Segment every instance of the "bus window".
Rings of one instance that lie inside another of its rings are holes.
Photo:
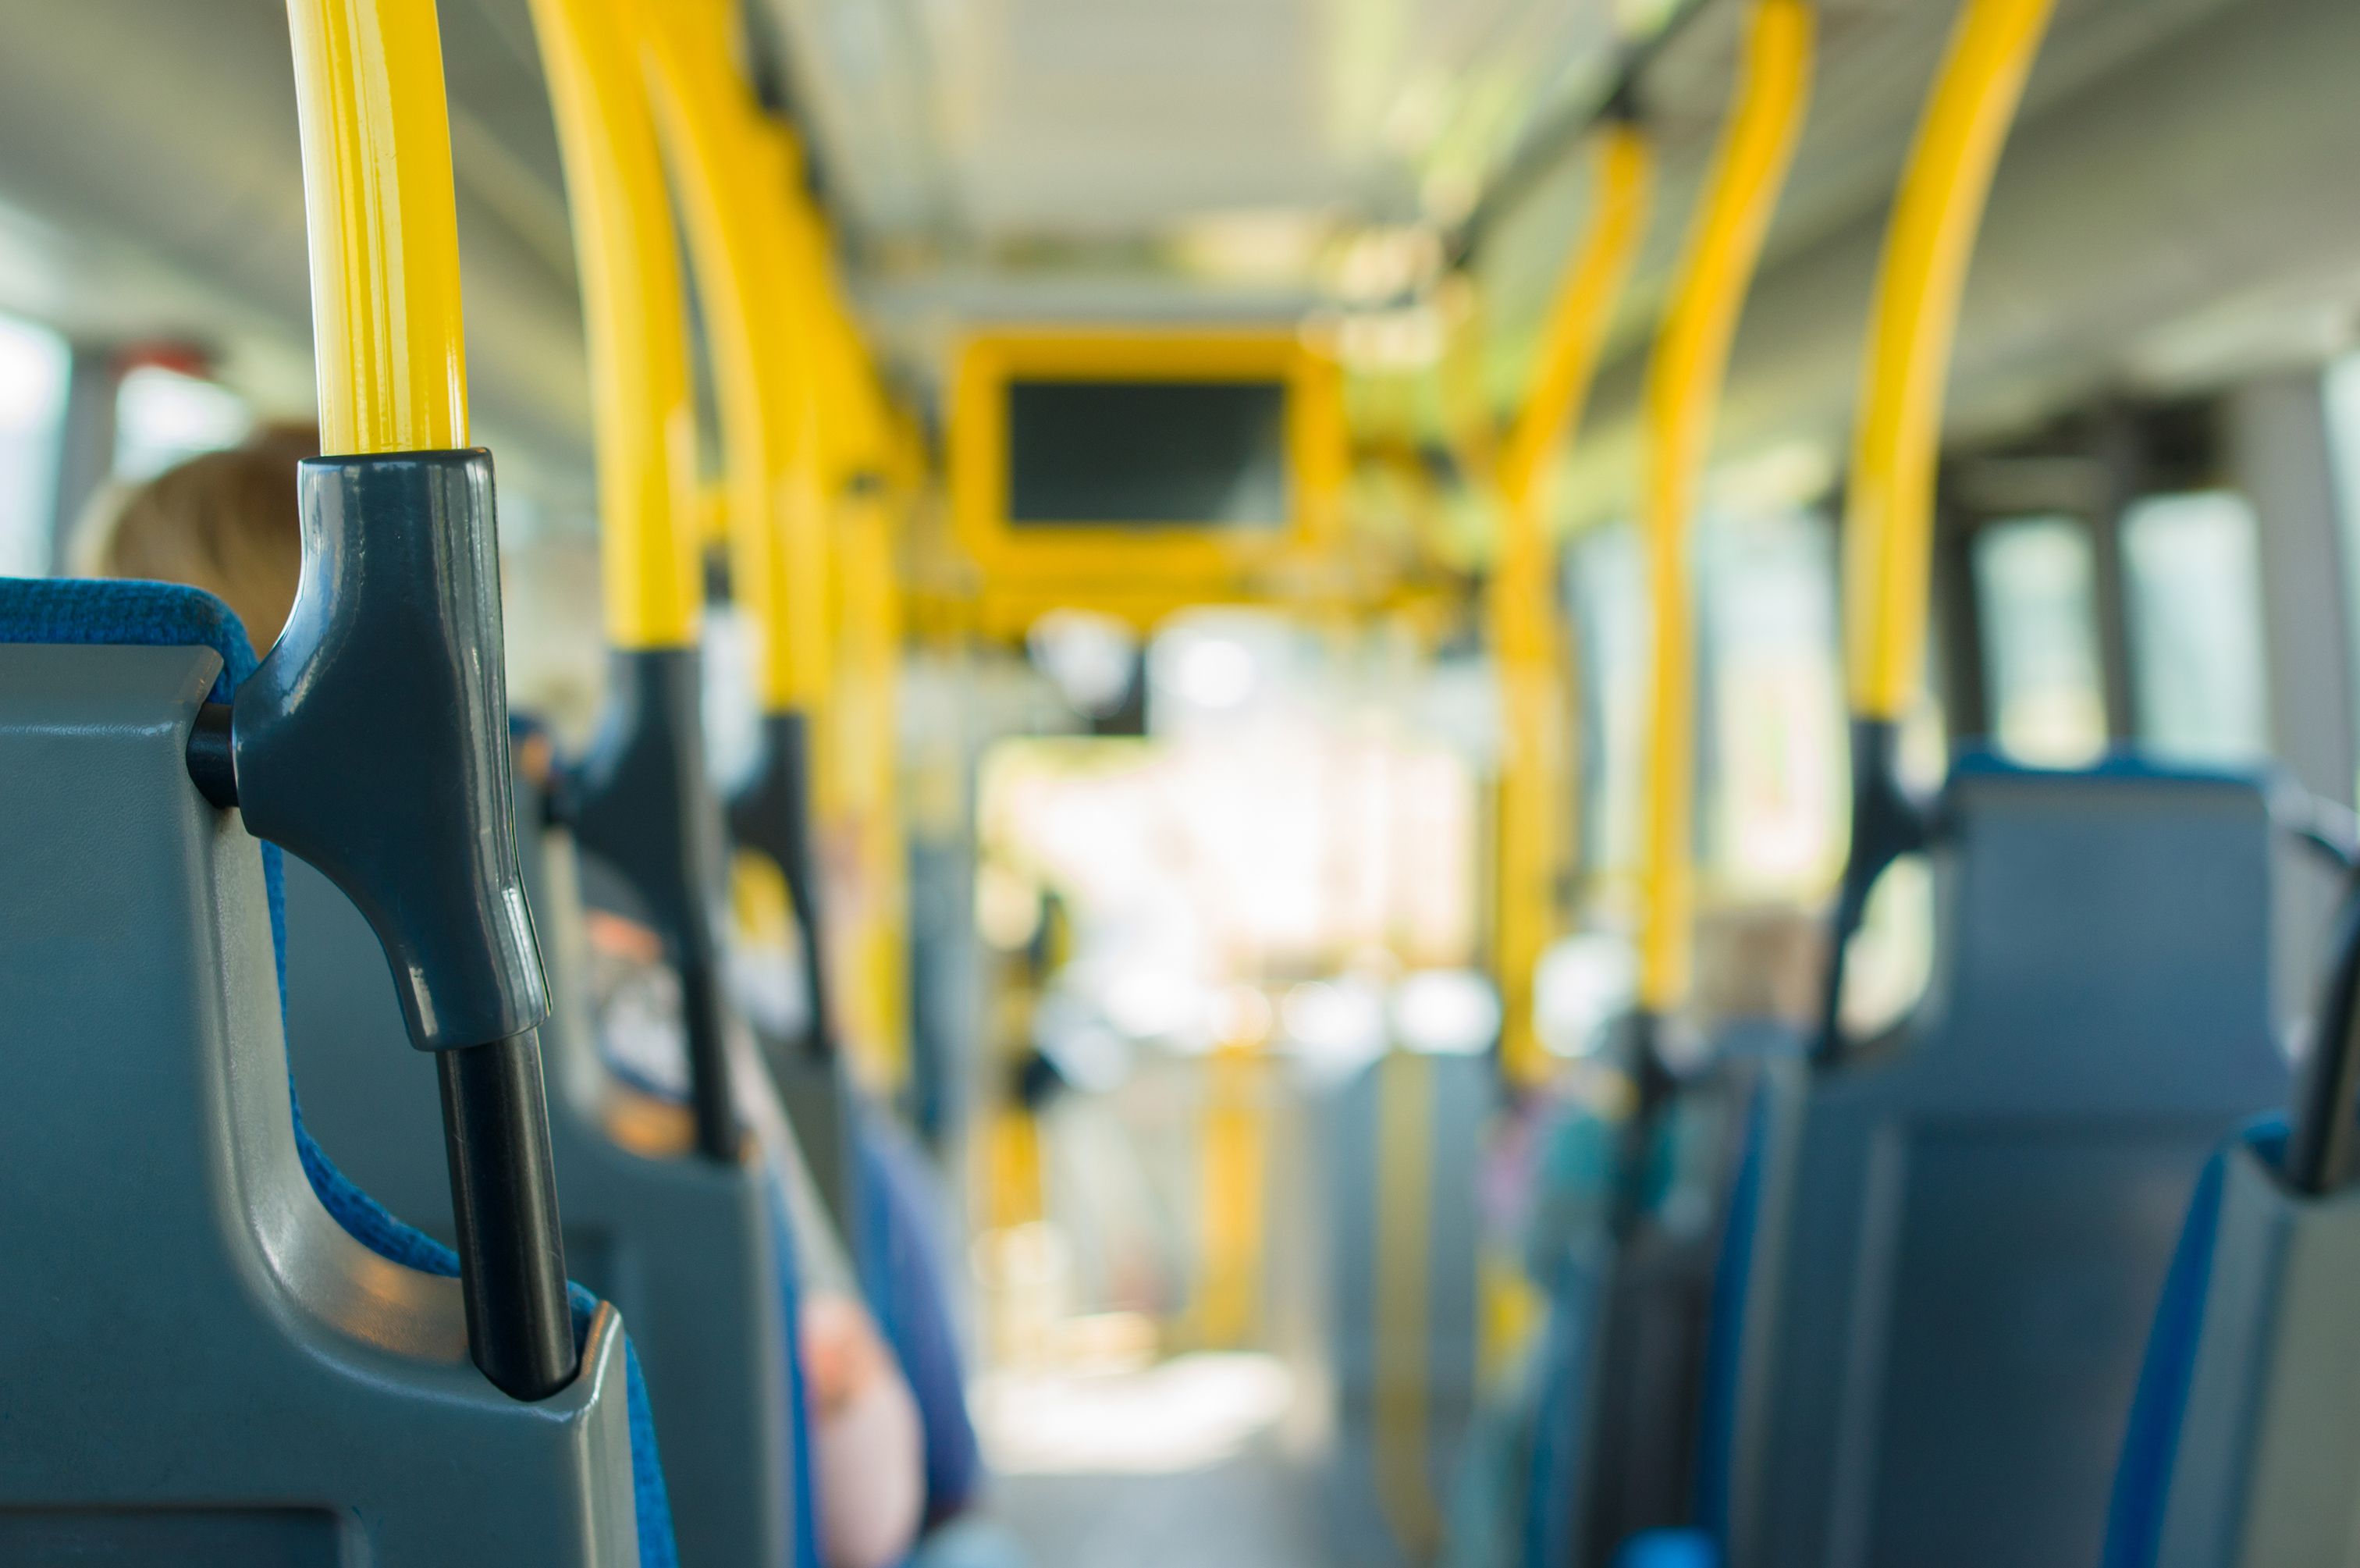
[[[1582,769],[1580,855],[1584,875],[1614,883],[1631,872],[1640,829],[1639,753],[1647,679],[1646,645],[1651,620],[1636,532],[1626,522],[1616,522],[1577,542],[1568,558],[1572,604],[1580,645],[1577,664],[1590,718],[1579,750]]]
[[[145,364],[125,373],[117,391],[114,477],[127,484],[140,482],[189,457],[237,444],[252,430],[253,417],[244,400],[219,384],[160,366]]]
[[[2095,624],[2093,550],[2082,523],[2064,516],[2038,516],[1998,521],[1983,530],[1973,547],[1973,574],[1985,648],[1994,744],[2008,756],[2026,763],[2066,767],[2088,764],[2104,751],[2107,732]]]
[[[2345,615],[2348,622],[2360,626],[2360,353],[2348,353],[2328,369],[2325,384],[2325,399],[2342,550]]]
[[[1702,532],[1705,614],[1709,615],[1714,769],[1705,784],[1707,839],[1714,878],[1738,897],[1817,894],[1840,871],[1842,786],[1839,774],[1846,742],[1838,670],[1833,532],[1823,514],[1786,512],[1716,521]]]
[[[67,345],[54,334],[24,322],[0,316],[0,576],[29,576],[47,574],[50,554],[51,515],[60,433],[70,360]]]
[[[2139,739],[2159,752],[2195,761],[2238,762],[2261,757],[2268,751],[2256,516],[2244,499],[2229,491],[2148,497],[2132,507],[2124,520],[2124,548]]]

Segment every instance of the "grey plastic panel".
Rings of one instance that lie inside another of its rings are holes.
[[[1405,1555],[1396,1533],[1428,1518],[1438,1526],[1474,1413],[1478,1327],[1476,1177],[1482,1131],[1493,1103],[1492,1070],[1484,1057],[1424,1056],[1395,1049],[1338,1087],[1318,1115],[1323,1202],[1331,1251],[1326,1286],[1328,1342],[1337,1419],[1332,1490],[1342,1560],[1371,1563],[1421,1560],[1435,1543],[1412,1541]],[[1388,1364],[1379,1311],[1387,1232],[1397,1245],[1415,1248],[1426,1300],[1400,1321],[1423,1324],[1413,1365]],[[1423,1462],[1413,1478],[1388,1452],[1379,1412],[1409,1377],[1421,1429],[1415,1437]],[[1422,1152],[1384,1146],[1384,1105],[1387,1075],[1402,1075],[1393,1088],[1424,1116]],[[1426,1207],[1422,1234],[1411,1217],[1387,1212],[1388,1168],[1404,1175],[1423,1159],[1423,1188],[1402,1195]],[[1426,1497],[1404,1495],[1422,1484]]]
[[[566,835],[520,832],[521,865],[547,968],[553,1015],[541,1032],[553,1152],[569,1271],[621,1309],[641,1358],[662,1451],[683,1563],[691,1565],[782,1565],[791,1556],[792,1510],[785,1318],[757,1146],[750,1139],[739,1163],[725,1168],[694,1155],[684,1110],[625,1090],[600,1061],[587,1014],[582,912]],[[352,1176],[412,1224],[448,1238],[450,1197],[431,1058],[410,1047],[386,959],[357,909],[326,879],[291,861],[288,866],[289,1024],[298,1088],[312,1134]],[[518,821],[540,821],[541,798],[519,779]]]
[[[1888,1047],[1831,1073],[1784,1075],[1746,1309],[1730,1545],[1740,1568],[2092,1563],[2097,1560],[2117,1452],[2156,1297],[2198,1168],[2227,1127],[2287,1093],[2269,1016],[2269,822],[2256,784],[2139,774],[1964,773],[1951,783],[1936,869],[1937,967],[1926,1003]]]
[[[2355,1354],[2354,1305],[2360,1300],[2360,1194],[2311,1201],[2289,1194],[2251,1148],[2240,1146],[2228,1154],[2212,1268],[2157,1558],[2157,1568],[2256,1568],[2360,1563],[2360,1354]]]
[[[458,1284],[391,1266],[353,1241],[314,1199],[295,1151],[260,852],[234,813],[213,811],[187,779],[184,740],[220,662],[211,651],[172,648],[0,646],[0,766],[12,816],[0,850],[0,1058],[9,1064],[0,1129],[0,1559],[14,1563],[108,1562],[322,1562],[412,1568],[489,1563],[617,1568],[637,1563],[622,1338],[612,1310],[595,1323],[579,1378],[552,1399],[520,1405],[494,1389],[468,1361]]]

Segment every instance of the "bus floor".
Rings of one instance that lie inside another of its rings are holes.
[[[978,1409],[995,1470],[988,1512],[1023,1545],[1032,1568],[1328,1568],[1337,1562],[1322,1518],[1317,1462],[1284,1433],[1289,1397],[1273,1362],[1255,1355],[1198,1354],[1122,1375],[990,1378]]]
[[[1097,1568],[1118,1563],[1135,1568],[1323,1568],[1329,1561],[1314,1518],[1314,1482],[1295,1464],[1259,1443],[1251,1450],[1204,1468],[1160,1475],[1026,1475],[997,1478],[991,1512],[1026,1548],[1033,1568]]]

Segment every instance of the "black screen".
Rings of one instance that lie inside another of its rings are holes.
[[[1183,524],[1276,529],[1287,523],[1286,386],[1282,380],[1018,380],[1008,385],[1009,519],[1022,528],[1099,524],[1151,528]]]

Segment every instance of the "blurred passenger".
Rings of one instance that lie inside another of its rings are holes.
[[[319,453],[317,432],[307,425],[265,428],[238,447],[197,455],[129,488],[110,488],[94,499],[73,543],[72,565],[83,576],[179,582],[213,593],[235,611],[259,650],[275,641],[291,611],[301,569],[297,463]],[[885,1568],[907,1556],[918,1530],[924,1490],[921,1435],[912,1396],[868,1310],[847,1280],[808,1282],[797,1328],[814,1431],[814,1457],[822,1554],[828,1568]],[[625,1071],[661,1083],[663,1058],[679,1056],[677,986],[668,1017],[659,998],[668,976],[654,933],[610,916],[593,920],[594,984],[601,1002],[601,1046],[623,1048]],[[522,761],[545,772],[550,760],[545,743]]]
[[[258,652],[268,648],[285,625],[298,587],[300,554],[296,464],[319,453],[317,433],[309,425],[266,426],[240,446],[194,456],[133,488],[107,487],[93,499],[74,542],[72,567],[82,576],[167,581],[197,587],[224,600],[239,618]]]

